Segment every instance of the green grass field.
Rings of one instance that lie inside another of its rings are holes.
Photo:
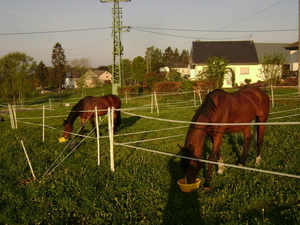
[[[110,171],[109,139],[100,138],[101,165],[97,165],[97,147],[95,138],[86,138],[83,145],[70,154],[67,143],[59,143],[57,138],[62,136],[62,119],[66,117],[72,107],[59,106],[56,95],[32,99],[49,107],[49,97],[52,99],[52,110],[46,110],[45,124],[52,128],[45,128],[45,141],[42,140],[42,110],[24,111],[17,111],[18,128],[12,130],[8,115],[4,113],[5,121],[1,122],[0,171],[1,184],[0,189],[0,224],[207,224],[300,224],[300,179],[226,167],[225,174],[221,175],[214,172],[212,183],[212,191],[208,192],[201,189],[188,193],[181,192],[176,182],[184,176],[180,169],[180,162],[179,158],[138,149],[119,146],[115,146],[114,151],[115,172]],[[123,99],[122,125],[114,141],[118,143],[145,141],[129,144],[138,148],[153,150],[176,155],[180,154],[177,144],[183,145],[188,125],[145,118],[143,116],[182,121],[190,121],[196,109],[190,97],[158,97],[159,111],[151,113],[149,106],[151,101],[149,97],[128,99],[127,105]],[[300,125],[280,125],[267,126],[261,166],[253,167],[256,152],[253,141],[246,167],[296,175],[300,175],[299,142]],[[299,122],[299,110],[287,111],[298,107],[300,101],[287,99],[275,101],[275,106],[271,108],[269,122]],[[225,135],[222,142],[221,150],[225,163],[235,164],[241,152],[242,134]],[[81,97],[80,93],[64,93],[63,103],[74,104]],[[38,180],[29,180],[32,176],[20,140],[25,144],[34,172]],[[109,92],[109,89],[90,89],[88,95],[101,95]],[[100,125],[103,136],[107,135],[107,122],[105,117]],[[60,162],[48,175],[44,176],[54,162]],[[285,95],[292,90],[277,90],[276,95]],[[88,123],[85,130],[87,135],[91,128]],[[75,130],[80,127],[78,118],[75,125]],[[198,176],[203,182],[203,169]],[[174,137],[157,140],[152,139],[170,136]],[[35,103],[30,103],[30,107],[34,107]],[[131,116],[127,112],[140,116]],[[207,158],[208,148],[204,157]],[[90,137],[96,137],[93,132]]]

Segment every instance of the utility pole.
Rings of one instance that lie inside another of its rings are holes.
[[[113,47],[113,51],[112,78],[112,92],[113,94],[117,94],[117,89],[122,86],[122,82],[123,68],[122,63],[123,47],[121,41],[121,32],[129,32],[131,27],[127,26],[123,26],[121,21],[122,15],[122,9],[123,8],[119,7],[119,2],[129,2],[132,0],[100,0],[100,2],[104,3],[109,2],[113,2],[114,4],[113,8],[112,9],[112,16],[113,20],[112,25]]]

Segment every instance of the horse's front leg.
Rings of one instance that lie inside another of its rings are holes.
[[[223,163],[223,158],[222,158],[220,150],[217,152],[216,158],[217,156],[217,162],[221,164],[218,164],[218,169],[217,173],[219,174],[223,174],[224,172],[225,167]],[[211,142],[214,143],[214,139],[215,138],[211,137]]]
[[[244,136],[244,142],[243,151],[239,161],[238,165],[243,166],[244,166],[249,153],[249,151],[251,140],[251,130],[250,126],[248,126],[243,130]]]
[[[97,129],[95,129],[96,125],[95,124],[94,118],[91,116],[89,119],[91,125],[93,130],[94,130],[94,132],[97,138]]]
[[[83,135],[83,133],[85,125],[86,119],[82,118],[81,119],[81,127],[79,131],[79,134]]]
[[[220,157],[220,152],[219,154],[221,141],[222,140],[223,134],[219,133],[212,138],[213,142],[213,148],[209,157],[208,160],[211,161],[215,162],[219,160],[216,158]],[[208,168],[204,183],[204,188],[205,190],[209,190],[211,189],[210,184],[212,177],[213,165],[215,164],[209,163],[208,166]]]

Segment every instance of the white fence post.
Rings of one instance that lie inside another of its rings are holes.
[[[43,114],[42,129],[42,140],[44,143],[45,137],[45,107],[43,104]]]
[[[114,128],[113,119],[114,108],[108,108],[108,122],[109,134],[110,150],[111,169],[113,171],[115,171],[114,166],[114,137],[113,126]]]
[[[100,165],[100,145],[99,132],[99,128],[98,117],[98,113],[97,106],[95,106],[95,113],[96,125],[96,129],[97,145],[97,149],[98,161],[98,165]]]

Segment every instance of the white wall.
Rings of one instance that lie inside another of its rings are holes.
[[[241,85],[246,84],[245,81],[245,79],[251,79],[251,83],[255,83],[259,81],[263,81],[264,80],[259,71],[260,65],[229,65],[228,67],[232,68],[235,72],[235,82],[237,85]],[[223,87],[232,87],[231,81],[227,75],[227,80],[225,75],[225,77]],[[198,74],[203,68],[203,66],[196,66],[195,68],[195,72],[193,75],[191,72],[191,78],[192,78]]]

